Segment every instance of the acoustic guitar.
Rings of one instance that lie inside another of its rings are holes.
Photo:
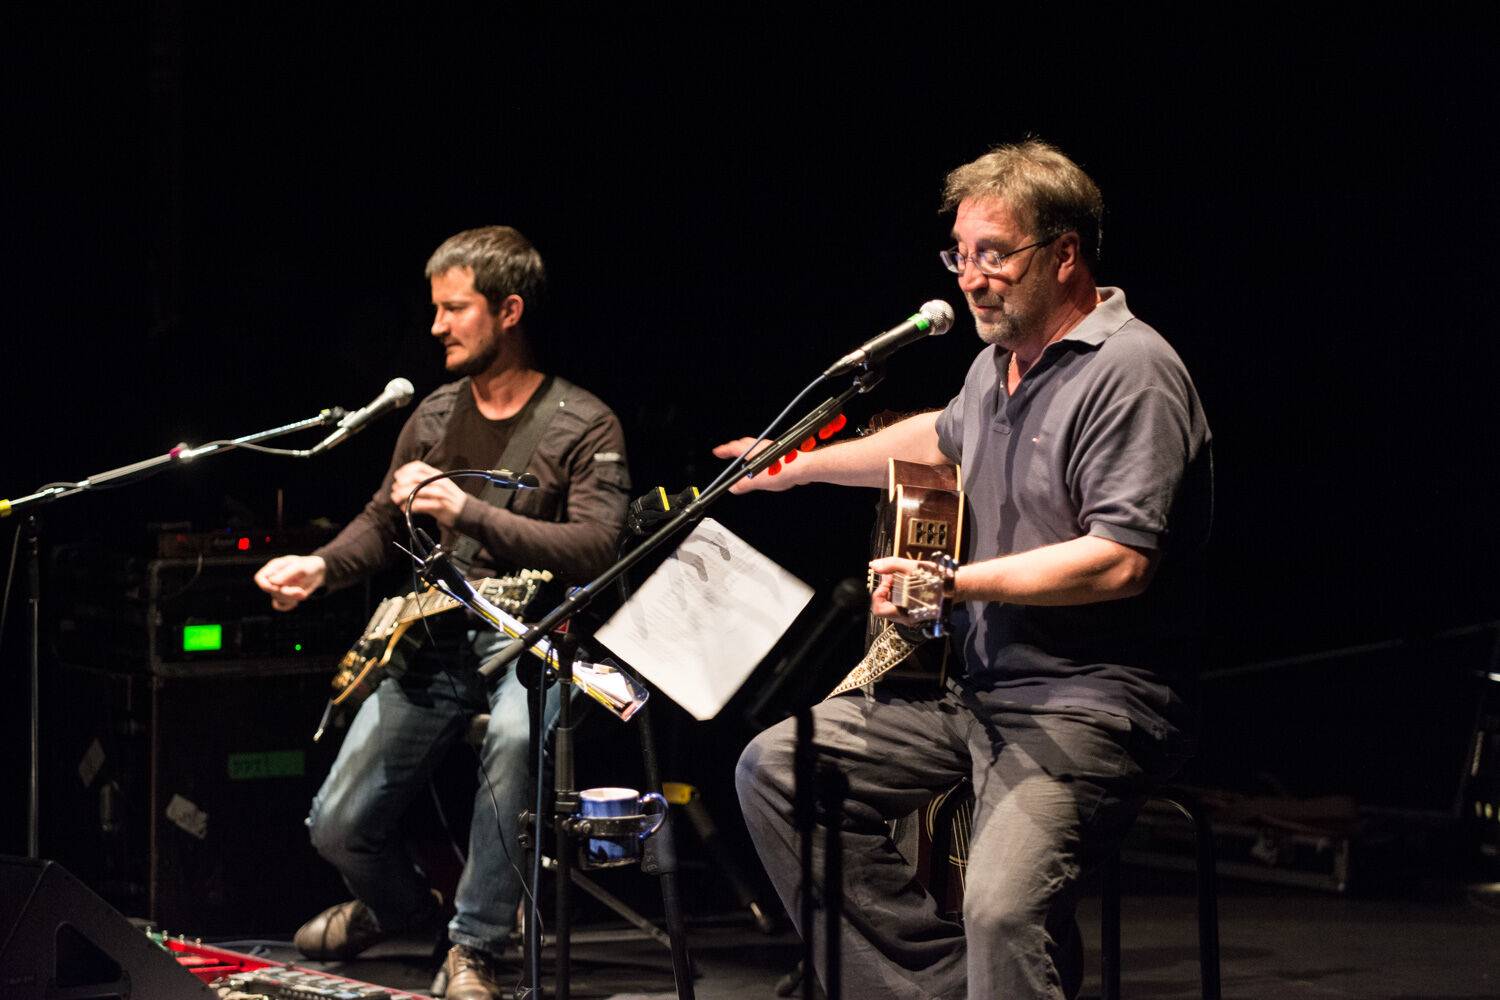
[[[961,551],[964,501],[958,465],[933,466],[890,459],[887,490],[878,506],[871,548],[876,557],[897,556],[926,564],[917,572],[896,580],[890,600],[918,625],[914,628],[897,625],[871,615],[867,628],[867,650],[864,658],[828,697],[868,686],[883,676],[941,686],[945,680],[949,650],[947,623],[949,607],[942,588],[943,575],[955,568]],[[877,583],[872,571],[867,582],[872,593]]]

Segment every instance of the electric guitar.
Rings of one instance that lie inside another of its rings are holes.
[[[334,711],[354,711],[376,688],[385,676],[388,663],[413,626],[423,619],[462,606],[456,599],[437,589],[429,588],[422,591],[387,598],[379,604],[360,637],[340,661],[331,682],[332,692],[328,708],[313,740],[319,739]],[[492,604],[512,615],[520,617],[543,584],[552,581],[551,571],[526,570],[514,575],[474,581],[475,591]]]

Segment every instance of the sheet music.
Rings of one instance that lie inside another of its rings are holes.
[[[705,519],[597,633],[596,638],[666,695],[700,720],[711,719],[720,711],[811,599],[812,589],[712,519]]]

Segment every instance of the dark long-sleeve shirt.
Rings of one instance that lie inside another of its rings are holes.
[[[442,542],[451,547],[458,533],[474,537],[481,544],[470,571],[476,577],[525,569],[549,569],[565,584],[586,582],[611,564],[630,489],[622,429],[613,412],[594,395],[569,384],[560,405],[551,418],[525,470],[538,476],[539,488],[519,492],[508,510],[478,500],[485,481],[471,478],[455,480],[469,495],[453,529],[442,528]],[[391,542],[407,538],[403,518],[389,496],[396,469],[418,459],[442,470],[497,467],[519,416],[493,421],[479,413],[467,378],[438,388],[418,405],[399,434],[388,471],[369,503],[339,535],[314,553],[327,561],[326,585],[332,590],[386,567],[397,553]],[[545,383],[526,405],[532,407],[545,394]]]

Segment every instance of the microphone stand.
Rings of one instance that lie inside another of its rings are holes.
[[[324,410],[315,417],[233,439],[213,442],[197,447],[180,444],[162,455],[101,472],[77,482],[52,484],[17,499],[0,499],[0,520],[4,518],[102,487],[125,485],[200,457],[221,453],[313,427],[335,424],[343,418],[344,411],[337,407]],[[27,828],[28,858],[40,858],[39,827],[40,784],[40,660],[41,586],[40,582],[41,528],[39,517],[34,513],[28,513],[25,527],[28,558],[29,681],[30,685],[29,729],[29,763]]]
[[[535,644],[564,620],[593,603],[604,589],[677,535],[681,530],[702,520],[710,506],[726,493],[741,475],[752,475],[764,470],[822,427],[841,411],[849,399],[873,389],[885,377],[882,369],[861,369],[847,388],[819,404],[756,456],[746,460],[741,472],[732,477],[725,477],[716,485],[706,490],[637,546],[591,582],[574,590],[563,602],[529,628],[520,638],[493,661],[480,668],[481,674],[493,674]]]
[[[574,779],[572,686],[581,685],[575,673],[575,653],[581,637],[577,620],[537,652],[545,654],[546,665],[519,679],[527,687],[531,750],[535,757],[537,788],[533,790],[534,809],[523,810],[521,839],[531,877],[533,906],[543,864],[543,833],[549,813],[541,793],[546,748],[545,703],[550,683],[562,684],[556,731],[551,818],[555,837],[554,992],[558,1000],[570,997],[571,952],[570,887],[574,877],[572,853],[579,837],[587,837],[591,827],[623,829],[630,817],[581,821],[575,817],[580,801]],[[505,614],[479,594],[449,558],[449,553],[417,527],[412,534],[423,554],[412,553],[419,576],[447,594],[499,632],[518,637],[526,626]],[[664,820],[661,827],[642,849],[641,870],[652,864],[662,879],[671,954],[679,1000],[693,1000],[691,969],[676,893],[676,864],[670,845],[670,825]],[[542,937],[540,920],[533,916],[526,920],[523,965],[529,986],[511,995],[512,999],[541,998]],[[641,736],[651,790],[660,791],[642,687],[638,706],[617,712],[624,722],[641,715]],[[445,473],[430,478],[412,491],[412,498],[429,482],[462,473]],[[531,670],[530,664],[516,663],[516,671]],[[637,916],[638,925],[654,928]],[[657,836],[668,842],[657,846]]]
[[[478,668],[481,674],[489,677],[536,644],[561,623],[590,605],[606,588],[647,557],[706,516],[709,507],[719,500],[742,475],[753,475],[765,469],[833,419],[854,396],[869,392],[884,379],[884,370],[868,364],[855,371],[848,387],[818,404],[756,456],[745,461],[741,470],[733,476],[724,476],[593,581],[574,590],[564,601],[532,626],[496,658]],[[674,971],[679,997],[692,997],[691,971],[685,957],[679,962],[678,949],[674,949]],[[460,584],[455,593],[473,593],[450,565],[444,582]],[[539,972],[533,968],[533,1000],[540,999]],[[543,820],[538,815],[534,837],[540,846]],[[534,919],[527,924],[528,935],[541,935]],[[528,954],[539,954],[539,945],[528,944]]]
[[[612,584],[640,562],[706,516],[708,509],[723,496],[740,476],[760,473],[837,416],[852,397],[869,392],[884,379],[884,370],[868,361],[853,372],[849,386],[815,406],[733,475],[721,478],[593,581],[572,591],[558,606],[524,631],[505,650],[477,670],[487,679],[535,646],[562,623],[589,606]],[[442,548],[418,529],[413,535],[424,547],[423,553],[410,552],[423,579],[445,591],[492,626],[502,630],[502,616],[470,586]],[[526,924],[526,945],[531,985],[525,993],[533,1000],[541,999],[540,973],[541,929],[534,918]],[[679,997],[689,1000],[693,994],[691,965],[684,949],[673,947],[674,977]],[[540,814],[532,817],[534,849],[540,852],[545,820]],[[562,683],[570,683],[572,678],[558,666]],[[570,959],[564,952],[560,973],[566,972]],[[543,753],[544,739],[538,739],[538,757]],[[563,984],[560,993],[566,998],[568,987]],[[565,866],[558,878],[568,878]],[[832,377],[825,373],[818,381]],[[567,763],[571,771],[571,751]]]

